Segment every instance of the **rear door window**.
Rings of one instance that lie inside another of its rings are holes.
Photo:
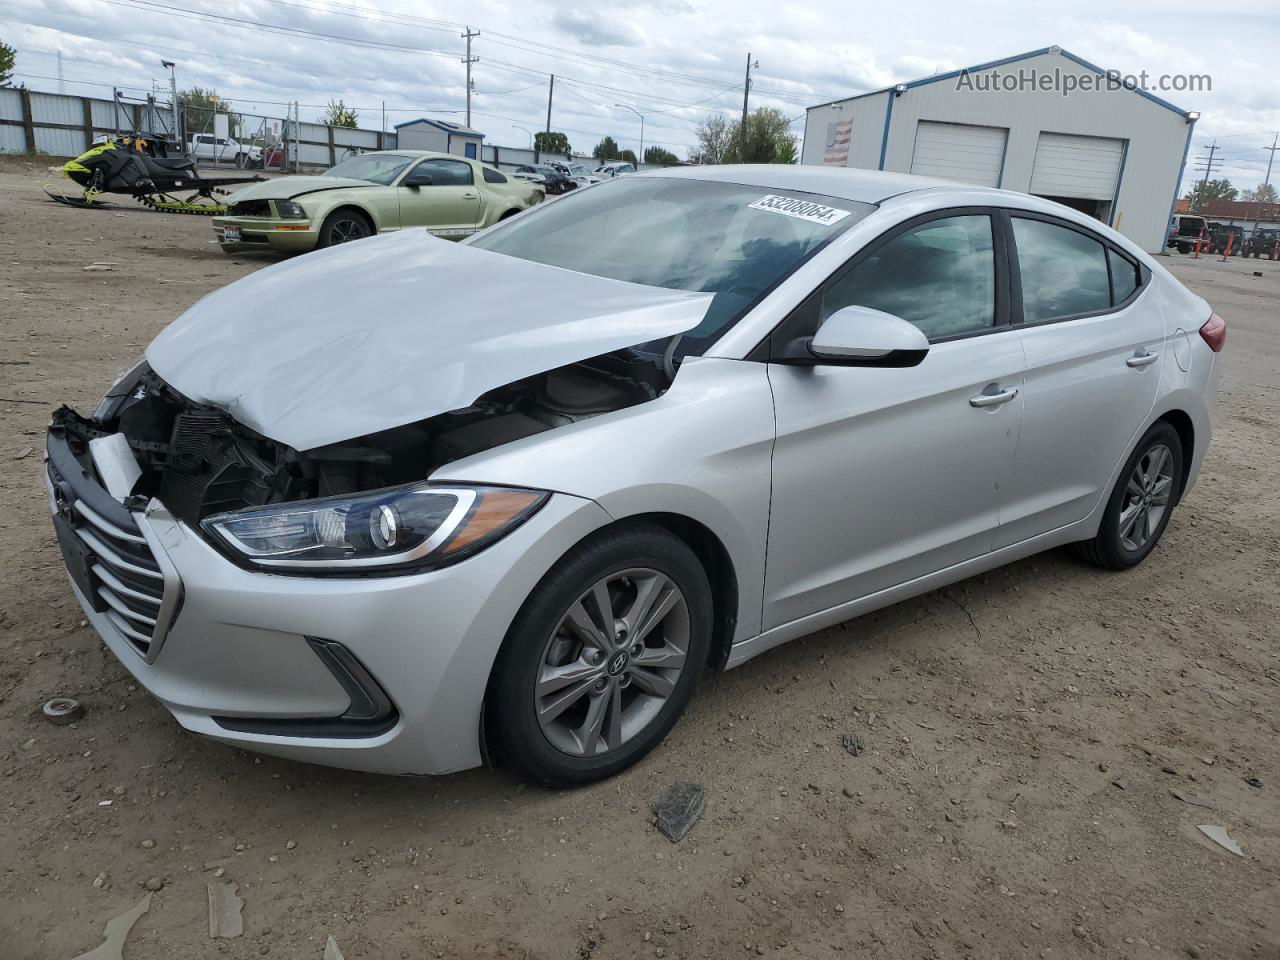
[[[1108,310],[1112,304],[1106,249],[1102,243],[1081,232],[1062,225],[1015,216],[1011,219],[1021,279],[1023,323],[1037,323],[1063,319]]]
[[[1120,304],[1127,300],[1138,287],[1140,280],[1137,266],[1131,261],[1113,249],[1108,248],[1107,253],[1110,267],[1113,304]]]

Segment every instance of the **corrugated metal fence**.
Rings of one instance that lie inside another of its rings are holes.
[[[198,136],[232,137],[242,144],[261,148],[262,166],[294,172],[326,169],[353,154],[396,147],[396,133],[302,122],[286,117],[272,117],[181,106],[182,138],[174,138],[171,107],[167,102],[111,100],[31,91],[24,88],[0,88],[0,153],[13,154],[33,153],[59,157],[74,157],[87,150],[96,137],[134,131],[157,138],[190,140]],[[483,144],[481,160],[501,169],[551,160],[585,162],[591,169],[599,163],[588,157],[537,156],[531,149]],[[213,155],[196,154],[200,164],[235,164],[235,155]],[[640,170],[652,167],[641,162]]]
[[[33,153],[72,158],[87,150],[96,137],[133,131],[154,137],[173,139],[171,108],[167,102],[143,101],[119,101],[6,88],[0,90],[0,153]],[[287,118],[228,113],[223,124],[214,124],[214,111],[183,107],[187,139],[221,126],[243,142],[259,146],[276,160],[271,166],[281,167],[287,159],[288,169],[327,168],[352,153],[395,147],[397,135],[380,131],[298,122]]]

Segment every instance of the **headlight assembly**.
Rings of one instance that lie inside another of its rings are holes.
[[[282,219],[306,219],[307,215],[301,205],[291,200],[276,200],[275,205],[277,216]]]
[[[497,487],[440,486],[423,483],[369,492],[241,510],[208,517],[201,522],[202,528],[237,556],[257,567],[300,571],[373,571],[454,561],[476,552],[510,532],[545,503],[547,492]]]

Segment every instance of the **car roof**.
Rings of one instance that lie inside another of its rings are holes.
[[[699,165],[646,172],[639,175],[726,182],[768,189],[783,189],[820,194],[863,203],[878,203],[892,196],[930,188],[963,186],[952,181],[936,178],[844,167],[784,164],[747,164],[743,165]]]

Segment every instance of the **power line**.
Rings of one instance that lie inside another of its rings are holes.
[[[534,53],[554,54],[577,62],[607,66],[612,69],[670,78],[681,83],[723,86],[723,80],[642,65],[504,33],[486,29],[486,37],[490,43]],[[422,28],[444,32],[464,26],[463,24],[395,12],[378,11],[376,16],[371,16],[370,11],[345,3],[330,1],[327,6],[317,6],[292,0],[267,0],[281,5],[377,22],[391,22],[405,24],[421,24]],[[809,103],[811,98],[823,99],[823,95],[756,88],[758,93],[782,99],[794,99]]]

